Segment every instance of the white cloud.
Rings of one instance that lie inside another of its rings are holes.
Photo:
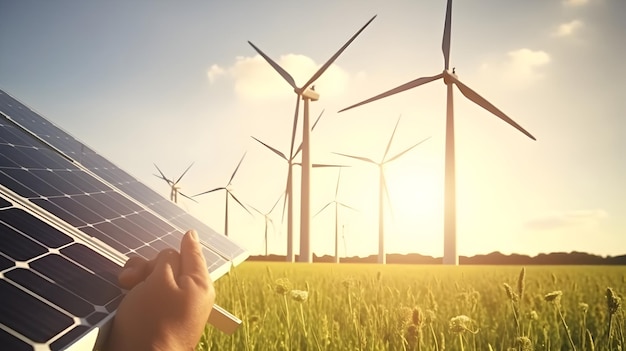
[[[213,64],[209,69],[207,72],[208,77],[211,84],[214,83],[218,76],[224,75],[225,71],[225,70],[216,64]]]
[[[583,22],[579,20],[573,20],[567,23],[560,24],[557,28],[553,33],[553,36],[560,37],[564,37],[573,35],[575,31],[579,29],[583,26]]]
[[[541,217],[529,221],[524,225],[527,229],[535,231],[540,231],[564,229],[571,229],[575,227],[586,227],[597,224],[601,220],[609,216],[603,209],[593,209],[591,210],[579,210],[553,214]]]
[[[589,3],[589,0],[563,0],[562,3],[566,6],[573,6],[571,7],[581,6],[585,5]]]
[[[481,67],[481,71],[486,74],[500,77],[518,88],[523,88],[543,78],[544,77],[540,69],[551,61],[549,54],[544,51],[534,51],[530,49],[524,48],[517,50],[508,52],[507,57],[499,61],[488,63],[484,63]]]
[[[233,65],[226,70],[229,77],[234,80],[234,89],[239,98],[250,99],[267,99],[288,96],[290,89],[289,84],[259,55],[251,57],[237,57]],[[305,55],[288,54],[280,57],[276,62],[294,78],[297,86],[302,86],[321,66]],[[336,96],[347,90],[349,79],[348,73],[333,63],[314,84],[320,94],[326,96]]]

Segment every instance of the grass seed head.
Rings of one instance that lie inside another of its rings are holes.
[[[419,328],[421,327],[424,321],[424,315],[420,307],[417,307],[413,309],[411,318],[414,325]]]
[[[510,301],[511,300],[512,302],[516,302],[519,300],[519,296],[515,293],[509,284],[505,283],[503,284],[507,295]]]
[[[544,300],[548,302],[558,303],[559,302],[562,295],[562,291],[558,290],[547,294],[544,296]]]
[[[517,289],[518,289],[517,293],[518,293],[520,300],[523,296],[523,295],[525,287],[525,276],[526,274],[525,267],[522,267],[518,278]]]
[[[520,347],[517,349],[524,351],[532,351],[533,349],[532,341],[528,337],[524,336],[520,337],[516,337],[516,344]]]
[[[621,305],[621,298],[615,294],[612,288],[608,287],[606,292],[607,304],[608,310],[610,315],[612,315],[616,313],[620,307]]]
[[[463,332],[468,331],[475,334],[479,331],[475,331],[470,328],[472,323],[472,319],[467,316],[463,315],[459,315],[450,319],[449,328],[451,332],[458,334]]]

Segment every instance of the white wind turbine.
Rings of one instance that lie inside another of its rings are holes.
[[[299,99],[304,100],[304,114],[302,130],[302,162],[301,185],[301,204],[300,227],[300,261],[312,263],[312,253],[310,247],[310,174],[311,166],[309,140],[309,102],[318,100],[320,95],[313,90],[309,88],[326,70],[365,28],[373,21],[376,16],[374,16],[355,34],[323,65],[318,70],[302,87],[297,86],[293,77],[269,57],[253,44],[249,40],[248,42],[255,50],[259,54],[281,75],[294,90],[296,94],[296,106],[294,116],[290,154],[290,160],[293,156],[293,148],[297,123],[297,119],[299,108]]]
[[[246,154],[244,154],[238,164],[231,176],[226,186],[216,188],[193,195],[192,197],[195,197],[209,193],[221,190],[225,190],[225,217],[224,232],[225,236],[228,236],[229,220],[228,222],[229,208],[229,197],[231,197],[247,212],[252,215],[248,209],[241,203],[233,193],[231,188],[231,184],[233,179],[237,172]]]
[[[386,259],[384,231],[384,204],[383,193],[386,194],[388,203],[391,207],[391,203],[384,174],[384,167],[386,164],[395,160],[417,146],[429,139],[430,137],[423,140],[417,143],[392,157],[387,160],[387,155],[389,151],[391,144],[399,123],[400,119],[399,117],[388,143],[384,154],[380,162],[373,161],[372,159],[364,157],[351,155],[340,153],[334,153],[339,155],[352,158],[377,165],[379,169],[379,216],[378,220],[379,232],[379,242],[378,263],[382,264],[386,264]]]
[[[411,81],[368,99],[343,109],[340,112],[422,85],[442,78],[447,88],[446,146],[445,153],[445,178],[444,201],[444,251],[443,264],[458,265],[458,256],[456,248],[456,228],[455,161],[453,91],[452,87],[454,83],[463,95],[470,100],[500,118],[532,139],[536,140],[532,135],[488,101],[460,81],[455,73],[454,69],[450,72],[449,67],[451,32],[451,20],[452,0],[448,0],[447,5],[442,46],[444,61],[444,69],[442,73],[429,77],[422,77]]]
[[[259,210],[253,206],[249,205],[252,209],[261,215],[264,216],[265,222],[264,234],[265,248],[265,256],[268,256],[268,228],[271,223],[274,232],[276,232],[273,220],[270,216],[276,207],[280,199],[283,195],[284,194],[281,194],[268,212],[264,213]]]
[[[338,201],[338,195],[339,185],[341,173],[341,169],[340,167],[337,181],[336,190],[334,200],[330,201],[315,214],[314,217],[321,213],[323,211],[329,206],[333,204],[335,205],[335,263],[340,263],[339,248],[339,206],[340,206],[357,211],[356,209],[348,205]],[[344,250],[345,248],[345,236],[344,238]]]
[[[289,159],[285,154],[273,147],[267,144],[253,136],[252,138],[263,145],[270,150],[283,159],[288,162],[288,168],[284,202],[283,207],[283,217],[285,208],[287,209],[287,245],[286,262],[294,262],[293,239],[293,176],[292,178],[293,170],[294,160],[298,154],[302,149],[302,143],[295,152],[291,151]],[[325,111],[323,110],[311,128],[312,132]]]
[[[154,164],[160,175],[155,175],[156,177],[161,179],[167,182],[171,189],[170,194],[170,200],[177,204],[178,194],[191,200],[195,202],[195,201],[192,197],[188,196],[180,191],[181,187],[177,185],[194,163],[192,162],[176,181],[174,181],[166,177],[156,164]]]

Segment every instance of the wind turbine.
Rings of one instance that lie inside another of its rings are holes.
[[[160,175],[155,175],[156,177],[161,179],[167,182],[171,189],[170,196],[170,200],[177,204],[177,195],[179,194],[195,202],[195,201],[192,197],[188,196],[183,193],[179,191],[181,187],[177,185],[194,163],[192,162],[184,172],[180,176],[176,181],[171,180],[165,176],[163,172],[159,168],[156,164],[154,164]]]
[[[246,155],[245,152],[238,164],[231,176],[226,186],[216,188],[193,195],[192,197],[195,197],[213,192],[221,190],[225,190],[225,217],[224,232],[225,236],[228,236],[228,229],[229,221],[228,223],[229,205],[229,197],[231,197],[247,212],[252,215],[250,211],[241,203],[233,193],[231,189],[231,185],[232,181]]]
[[[298,154],[302,149],[302,145],[301,143],[296,152],[291,151],[289,158],[283,153],[253,136],[251,137],[283,159],[288,162],[288,169],[286,186],[284,194],[285,194],[283,209],[283,218],[285,208],[287,208],[287,245],[286,262],[294,262],[293,241],[293,181],[292,176],[294,160]],[[318,123],[324,112],[324,109],[322,111],[311,128],[311,132]]]
[[[258,213],[263,216],[264,216],[265,222],[264,236],[265,244],[265,256],[268,256],[268,225],[271,224],[275,232],[275,229],[273,221],[270,216],[270,215],[273,211],[274,210],[283,194],[281,192],[281,195],[279,196],[274,204],[271,208],[267,213],[264,213],[254,207],[254,206],[250,205],[251,208]]]
[[[386,264],[386,255],[384,243],[384,211],[383,194],[384,192],[391,207],[391,203],[384,174],[384,166],[388,163],[393,161],[412,149],[429,139],[430,137],[423,140],[390,158],[386,158],[399,123],[400,119],[399,117],[381,161],[377,162],[369,158],[339,153],[334,153],[339,155],[352,158],[377,165],[379,169],[379,227],[379,242],[378,263],[382,264]]]
[[[323,65],[318,70],[302,87],[297,86],[293,77],[269,57],[253,44],[249,40],[248,42],[255,50],[259,54],[281,75],[294,90],[296,94],[296,106],[294,116],[290,154],[290,160],[293,156],[293,148],[297,123],[297,119],[300,99],[304,100],[304,114],[302,130],[302,160],[301,187],[300,246],[300,261],[312,263],[312,253],[310,249],[310,174],[311,166],[309,142],[309,102],[319,100],[319,94],[315,92],[313,88],[309,88],[353,41],[374,19],[377,16],[374,16],[355,34]]]
[[[321,213],[323,211],[329,206],[333,204],[335,205],[335,263],[339,263],[340,259],[339,258],[339,233],[338,214],[339,206],[342,206],[346,208],[351,209],[356,211],[356,209],[348,205],[338,201],[338,192],[341,173],[341,169],[340,167],[337,181],[336,190],[334,200],[329,202],[316,213],[314,217]],[[344,250],[345,248],[345,236],[344,238]]]
[[[456,248],[456,227],[455,162],[454,129],[453,83],[466,98],[495,115],[535,141],[537,139],[497,108],[473,90],[459,80],[454,69],[450,72],[449,67],[451,35],[451,22],[452,0],[448,0],[447,5],[442,45],[444,60],[444,69],[442,73],[429,77],[421,77],[341,110],[340,112],[395,94],[443,78],[443,82],[447,87],[446,141],[445,158],[444,218],[444,251],[443,264],[458,265],[458,256]]]

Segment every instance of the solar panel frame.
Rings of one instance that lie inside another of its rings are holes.
[[[0,90],[0,235],[10,230],[2,220],[2,214],[18,209],[67,235],[75,244],[57,248],[50,241],[44,246],[51,258],[43,258],[34,265],[19,262],[7,267],[10,262],[6,245],[0,242],[0,282],[5,292],[10,294],[17,280],[25,284],[37,280],[55,284],[47,292],[58,292],[65,273],[84,263],[93,261],[114,263],[118,270],[129,256],[138,255],[150,259],[160,250],[167,247],[177,248],[185,230],[195,228],[199,234],[211,277],[214,281],[248,257],[247,251],[208,226],[130,175],[22,103]],[[114,314],[115,304],[112,310],[103,310],[51,339],[41,344],[28,338],[31,346],[53,349],[68,347],[101,327],[105,329]],[[24,341],[25,337],[0,321],[0,346],[17,335]],[[117,273],[110,270],[101,274],[104,281],[115,285]],[[71,247],[76,244],[92,250],[93,254],[81,254]],[[40,296],[32,289],[21,289],[31,296]],[[64,258],[69,254],[76,255],[78,263]],[[74,274],[83,279],[89,279],[78,269]],[[223,315],[229,314],[217,306],[216,311]],[[48,266],[68,269],[50,270]],[[116,238],[110,235],[114,232],[120,233]],[[100,290],[106,291],[103,284]],[[15,349],[21,349],[16,343]]]

